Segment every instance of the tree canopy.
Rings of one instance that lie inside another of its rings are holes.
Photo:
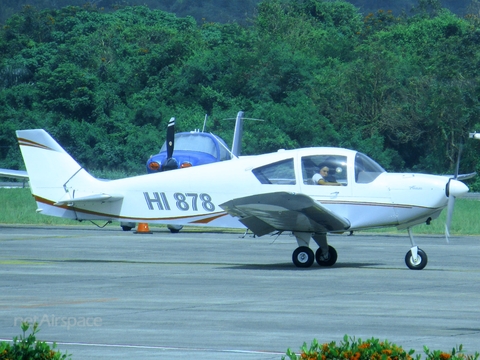
[[[357,149],[371,156],[387,169],[393,171],[413,170],[418,172],[453,173],[461,139],[465,142],[461,170],[471,172],[477,167],[480,144],[465,139],[469,132],[479,129],[480,13],[473,2],[470,13],[462,17],[451,12],[435,0],[420,0],[409,16],[384,9],[366,15],[347,1],[305,0],[267,0],[259,3],[248,25],[231,22],[198,22],[192,17],[179,17],[171,13],[142,6],[122,7],[108,13],[94,4],[42,10],[29,6],[8,18],[0,33],[0,167],[17,169],[23,166],[14,130],[30,128],[45,128],[85,167],[101,171],[121,170],[129,174],[143,174],[145,161],[163,144],[168,119],[175,115],[179,131],[201,128],[205,114],[209,114],[208,129],[230,142],[233,135],[233,122],[224,121],[243,109],[247,116],[267,121],[245,124],[243,153],[253,154],[305,146],[337,146]]]

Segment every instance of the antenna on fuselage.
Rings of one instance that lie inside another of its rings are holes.
[[[205,132],[205,129],[207,120],[208,114],[205,114],[204,122],[202,132]]]

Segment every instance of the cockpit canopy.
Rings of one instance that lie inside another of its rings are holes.
[[[329,154],[309,155],[300,157],[301,167],[301,177],[295,174],[295,167],[294,157],[288,158],[272,163],[255,168],[251,171],[262,184],[274,184],[295,185],[300,178],[305,185],[315,185],[318,183],[312,179],[322,168],[329,173],[324,172],[322,178],[329,183],[339,183],[345,186],[351,181],[355,180],[355,183],[362,184],[373,182],[379,175],[385,171],[379,164],[364,154],[352,151],[347,154],[344,150],[337,155],[329,150]],[[354,179],[348,177],[350,171],[354,174]]]

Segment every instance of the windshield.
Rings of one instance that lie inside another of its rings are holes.
[[[216,158],[217,158],[217,151],[214,140],[208,136],[204,136],[199,133],[187,133],[183,134],[176,134],[174,146],[175,150],[181,150],[202,152],[210,154]],[[166,152],[166,143],[164,143],[160,151],[161,152]]]
[[[357,183],[369,183],[375,180],[379,175],[385,171],[380,165],[373,160],[367,156],[361,153],[357,153],[355,159],[355,179]]]

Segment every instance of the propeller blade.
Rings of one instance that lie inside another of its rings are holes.
[[[171,157],[172,159],[174,148],[175,126],[175,117],[172,117],[169,122],[168,124],[167,131],[167,162]]]
[[[447,211],[447,216],[445,226],[445,231],[446,241],[449,242],[450,232],[450,227],[453,214],[454,206],[455,202],[455,198],[452,194],[452,196],[450,196],[448,200]]]
[[[463,144],[460,142],[454,177],[450,179],[447,184],[446,190],[446,195],[448,196],[447,213],[446,221],[445,226],[445,234],[447,243],[449,242],[450,232],[450,227],[453,215],[455,200],[456,196],[461,196],[467,193],[469,189],[466,185],[461,182],[457,180],[459,176],[459,168],[462,150],[463,150]]]

